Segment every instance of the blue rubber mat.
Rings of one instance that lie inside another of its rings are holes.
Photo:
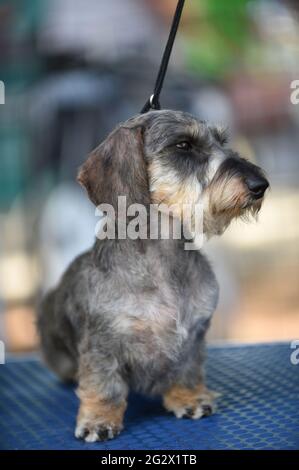
[[[199,420],[177,419],[163,409],[159,399],[150,399],[135,395],[131,395],[125,421],[125,429],[116,439],[102,443],[88,444],[73,438],[78,401],[72,388],[62,384],[35,359],[12,359],[5,365],[0,365],[0,449],[104,449],[183,450],[206,449],[299,449],[299,365],[292,365],[290,359],[291,350],[289,344],[272,344],[237,347],[218,347],[209,349],[207,368],[208,382],[211,388],[222,393],[216,415]]]

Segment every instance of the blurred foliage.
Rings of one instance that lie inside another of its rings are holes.
[[[7,88],[7,92],[22,90],[24,86],[36,79],[39,75],[41,67],[35,49],[35,43],[37,26],[46,3],[46,0],[32,0],[25,2],[21,0],[9,0],[11,1],[0,0],[0,43],[1,51],[0,74],[1,78],[5,83]]]
[[[186,38],[186,46],[187,62],[190,68],[204,76],[210,77],[221,76],[239,66],[242,61],[246,48],[252,39],[250,22],[247,9],[250,0],[228,0],[224,1],[214,0],[195,0],[190,7],[191,11],[188,22],[185,26]]]
[[[27,108],[23,99],[23,93],[42,76],[42,62],[36,51],[36,31],[46,0],[33,0],[25,2],[21,0],[0,1],[0,47],[1,51],[0,72],[0,78],[5,84],[5,108],[0,109],[0,151],[1,155],[0,164],[0,208],[7,209],[16,196],[24,191],[30,173],[31,161],[31,144],[28,132],[25,112]]]

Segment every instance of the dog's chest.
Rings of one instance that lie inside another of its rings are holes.
[[[124,360],[132,366],[159,363],[166,363],[179,357],[196,325],[210,317],[215,307],[215,284],[213,275],[211,275],[205,260],[192,257],[184,253],[180,256],[175,250],[167,257],[157,255],[157,251],[153,251],[137,259],[124,270],[119,271],[117,300],[114,299],[113,309],[114,313],[110,318],[113,335],[118,340]]]
[[[112,328],[119,340],[124,354],[129,362],[146,363],[156,361],[172,360],[179,356],[181,351],[188,339],[194,325],[207,315],[201,307],[199,296],[196,292],[196,288],[192,288],[193,294],[185,293],[167,280],[161,278],[155,287],[141,288],[140,292],[136,286],[135,292],[127,293],[125,301],[121,304],[112,322]]]
[[[113,329],[120,339],[124,353],[130,361],[140,361],[145,362],[153,360],[163,356],[167,357],[171,357],[176,354],[188,334],[188,326],[182,319],[178,296],[168,288],[164,286],[150,290],[128,295],[124,306],[119,311],[117,315],[113,320]]]

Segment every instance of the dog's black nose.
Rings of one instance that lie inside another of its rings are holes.
[[[257,199],[261,198],[264,194],[269,185],[268,181],[263,177],[258,176],[260,177],[253,176],[246,179],[246,183],[251,194],[255,199]]]

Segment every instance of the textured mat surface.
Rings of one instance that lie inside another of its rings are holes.
[[[164,411],[159,400],[150,399],[134,395],[130,397],[123,433],[114,440],[103,443],[89,444],[76,440],[73,436],[78,401],[72,388],[61,384],[36,359],[11,360],[6,364],[0,366],[0,449],[146,449],[162,450],[173,449],[183,450],[202,449],[299,449],[299,365],[292,365],[290,359],[291,350],[289,344],[275,344],[240,347],[218,347],[209,349],[207,368],[208,382],[211,388],[222,393],[216,415],[199,420],[178,419]]]

